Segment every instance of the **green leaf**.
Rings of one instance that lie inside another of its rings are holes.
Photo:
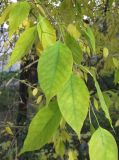
[[[0,17],[0,25],[4,23],[9,17],[10,12],[13,6],[13,4],[9,5],[8,5],[6,9],[4,11]]]
[[[39,20],[38,18],[39,21],[37,27],[38,32],[40,40],[44,49],[52,45],[56,42],[56,33],[54,29],[50,23],[46,18],[41,16],[40,14],[39,16]]]
[[[108,108],[105,102],[102,92],[98,83],[95,77],[93,75],[93,77],[95,84],[95,85],[99,99],[101,106],[101,107],[103,110],[107,119],[108,119],[111,125],[112,125],[111,117],[110,117]]]
[[[23,32],[17,42],[10,58],[10,60],[7,66],[9,67],[11,66],[22,58],[27,54],[28,54],[28,53],[31,48],[34,41],[36,37],[37,33],[36,27],[32,27],[28,29]]]
[[[60,42],[56,42],[54,45],[46,49],[42,54],[38,64],[38,76],[40,85],[44,92],[46,96],[48,102],[53,96],[55,96],[58,92],[63,86],[69,78],[72,72],[72,68],[73,62],[72,54],[68,47],[62,43]]]
[[[91,28],[89,27],[85,28],[87,29],[83,29],[84,36],[85,36],[89,44],[92,49],[92,50],[95,54],[96,51],[95,46],[95,38]]]
[[[81,129],[83,125],[83,124],[88,112],[89,102],[89,93],[87,88],[83,80],[79,77],[75,75],[72,75],[61,91],[59,92],[58,97],[58,102],[60,110],[63,116],[66,121],[74,130],[77,134],[79,136]]]
[[[68,47],[69,47],[72,52],[73,57],[74,61],[78,64],[80,64],[82,60],[82,51],[77,41],[68,33],[66,33],[65,37],[65,41]]]
[[[114,137],[106,130],[100,127],[94,132],[94,133],[89,143],[89,150],[90,160],[118,160],[118,151],[116,143]]]
[[[14,32],[15,32],[22,23],[24,19],[25,20],[27,18],[30,10],[30,7],[29,3],[24,1],[25,2],[19,2],[15,4],[10,13],[9,18],[9,37],[11,37]]]
[[[119,69],[118,69],[116,70],[115,71],[114,78],[114,82],[115,84],[119,83]]]
[[[103,92],[103,96],[106,104],[108,108],[111,106],[112,102],[110,97],[107,93]]]
[[[22,149],[20,153],[21,154],[27,151],[32,151],[37,150],[44,146],[44,145],[50,141],[54,133],[58,127],[61,119],[61,114],[59,110],[58,106],[56,102],[51,102],[48,107],[45,107],[38,112],[32,120],[30,124],[27,136],[24,142],[23,148]]]
[[[92,71],[88,71],[90,70],[86,67],[80,65],[80,68],[84,71],[90,74],[92,77],[94,81],[97,92],[99,99],[100,104],[102,109],[104,112],[106,117],[109,121],[112,128],[113,128],[112,123],[111,117],[110,117],[108,108],[104,99],[102,92],[98,83],[96,79],[95,75]]]
[[[90,74],[92,77],[94,81],[97,92],[99,99],[100,104],[102,109],[104,112],[106,117],[109,121],[111,125],[112,129],[113,128],[111,118],[109,114],[109,111],[105,101],[101,90],[97,80],[96,79],[95,75],[92,71],[88,71],[90,70],[86,67],[80,65],[80,68],[84,71]]]

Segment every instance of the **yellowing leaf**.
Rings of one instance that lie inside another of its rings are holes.
[[[29,3],[24,1],[25,2],[17,2],[14,6],[14,8],[13,6],[9,16],[9,37],[13,36],[12,35],[18,28],[26,18],[28,15],[30,10],[30,6]]]
[[[80,33],[77,29],[75,25],[71,24],[69,24],[67,28],[67,30],[70,34],[71,36],[75,38],[75,40],[79,39],[80,35]]]
[[[58,106],[56,102],[51,102],[48,107],[45,107],[40,110],[35,116],[32,120],[29,127],[28,133],[26,138],[22,149],[20,153],[21,154],[27,151],[32,151],[40,149],[44,145],[50,141],[53,135],[57,129],[59,125],[61,118],[61,114],[59,110]]]
[[[22,58],[27,54],[28,54],[29,50],[30,50],[35,39],[37,34],[36,29],[36,27],[32,27],[28,29],[23,32],[20,37],[16,43],[15,47],[10,58],[10,60],[7,66],[9,67],[11,66]]]
[[[38,89],[36,87],[35,90],[34,88],[32,92],[33,96],[36,96],[38,92]]]
[[[10,127],[6,127],[5,129],[8,134],[13,136],[13,133]]]
[[[63,86],[69,78],[72,72],[72,68],[73,62],[72,54],[68,47],[62,43],[58,41],[52,46],[44,50],[44,51],[41,56],[39,60],[38,67],[38,76],[39,82],[43,91],[44,91],[46,97],[48,102],[53,96],[55,96],[58,92]]]
[[[78,156],[77,158],[78,154],[75,150],[69,150],[68,155],[68,157],[69,155],[68,160],[78,160]]]
[[[103,57],[106,58],[108,57],[109,53],[108,48],[104,47],[106,48],[103,48]]]
[[[37,99],[37,104],[39,104],[41,102],[42,98],[42,96],[39,96]]]
[[[106,130],[100,127],[94,132],[94,133],[89,143],[89,150],[90,160],[118,160],[118,151],[116,142],[113,136]]]
[[[115,124],[115,127],[119,127],[119,119],[118,119]]]
[[[46,18],[41,16],[40,14],[39,17],[39,21],[37,27],[38,32],[40,41],[41,41],[42,45],[44,49],[48,47],[53,45],[56,41],[56,33],[54,29],[50,23]]]
[[[23,22],[22,24],[25,28],[26,29],[30,27],[30,22],[27,17]]]
[[[72,127],[77,134],[79,136],[80,136],[80,132],[83,125],[83,124],[88,112],[89,102],[89,93],[87,88],[84,82],[80,77],[75,75],[71,75],[71,76],[65,85],[62,89],[58,94],[58,102],[60,110],[63,116],[63,117],[68,124]]]

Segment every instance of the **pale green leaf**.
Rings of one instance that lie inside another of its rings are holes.
[[[40,40],[44,49],[52,45],[56,42],[56,33],[54,29],[50,23],[46,18],[41,16],[40,14],[39,16],[39,20],[38,18],[39,21],[37,27],[38,32]]]
[[[118,152],[117,145],[113,136],[106,130],[100,127],[94,132],[94,133],[89,143],[89,150],[90,160],[118,160]]]
[[[79,76],[74,75],[73,74],[60,92],[59,91],[58,98],[58,102],[60,110],[63,116],[66,121],[74,130],[77,134],[79,137],[81,129],[83,125],[83,124],[88,112],[89,102],[89,93],[87,88],[84,82]]]
[[[77,41],[68,33],[66,33],[65,37],[65,41],[67,45],[70,49],[72,52],[73,58],[75,62],[75,63],[80,64],[82,60],[82,51]]]
[[[14,5],[15,4],[10,4],[12,5],[8,5],[6,9],[5,9],[0,17],[0,25],[4,23],[9,17],[10,12],[12,8]]]
[[[38,112],[32,120],[30,124],[27,136],[24,142],[23,148],[22,149],[20,153],[21,154],[27,151],[32,151],[40,149],[42,147],[51,140],[52,137],[59,125],[61,118],[61,114],[59,110],[58,106],[56,102],[51,102],[48,107],[45,107]]]
[[[48,102],[53,96],[55,96],[58,92],[63,86],[69,78],[72,72],[72,68],[73,62],[72,54],[68,47],[62,43],[60,42],[56,42],[54,45],[46,49],[42,54],[38,64],[38,76],[40,85],[44,92],[46,96]]]
[[[23,32],[17,42],[10,58],[10,60],[7,66],[9,67],[11,66],[22,58],[27,54],[28,54],[28,53],[31,48],[34,41],[36,37],[37,33],[36,27],[32,27],[28,29]]]
[[[19,2],[14,5],[14,8],[13,6],[9,16],[9,37],[13,36],[12,35],[18,28],[22,23],[28,16],[30,10],[30,6],[29,3],[24,1],[25,2]]]

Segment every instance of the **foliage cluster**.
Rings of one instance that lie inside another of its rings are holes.
[[[118,24],[118,13],[117,9],[118,1],[103,2],[91,1],[88,2],[84,0],[83,2],[69,0],[59,1],[34,1],[36,0],[28,2],[24,1],[20,1],[16,3],[12,3],[7,6],[0,18],[0,24],[3,24],[6,20],[9,24],[9,40],[14,33],[20,35],[11,56],[7,67],[11,66],[18,61],[22,60],[25,55],[30,55],[30,51],[34,43],[36,49],[36,53],[39,57],[37,72],[38,76],[38,87],[33,90],[33,94],[35,97],[39,91],[41,95],[38,97],[37,102],[42,104],[43,97],[45,96],[45,104],[41,107],[32,120],[29,127],[28,133],[23,146],[19,154],[20,155],[25,152],[37,150],[44,146],[46,143],[53,142],[56,152],[63,158],[65,148],[64,143],[68,140],[68,136],[64,137],[63,133],[67,136],[66,128],[66,123],[74,130],[80,140],[80,135],[83,124],[88,114],[91,125],[93,125],[92,121],[91,112],[92,112],[96,120],[97,126],[94,130],[89,143],[89,152],[90,160],[118,160],[118,151],[116,142],[112,134],[101,126],[95,112],[102,110],[114,133],[115,132],[109,112],[109,107],[114,106],[118,107],[118,91],[117,89],[119,81],[119,74],[118,47],[117,43],[119,39],[118,36],[119,31],[117,26]],[[106,76],[110,77],[110,76],[114,75],[113,83],[114,88],[111,88],[106,85],[105,90],[100,84],[98,80]],[[77,154],[72,151],[68,153],[69,159],[77,159]],[[82,16],[89,14],[86,19]],[[91,81],[88,80],[90,76]],[[116,100],[113,99],[117,96]],[[112,23],[109,23],[111,19]]]

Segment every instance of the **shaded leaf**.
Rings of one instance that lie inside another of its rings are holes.
[[[73,57],[74,61],[78,64],[80,64],[82,60],[82,51],[78,43],[70,34],[66,33],[65,37],[65,41],[68,47],[69,47],[72,52]]]
[[[100,105],[101,103],[101,108],[102,108],[104,112],[106,117],[109,121],[112,126],[112,124],[111,117],[110,117],[108,108],[105,102],[102,92],[98,83],[95,77],[93,75],[93,77],[95,84],[95,85],[99,99]]]
[[[86,40],[87,40],[89,44],[92,49],[92,50],[95,54],[96,49],[95,48],[95,38],[91,28],[89,27],[85,28],[87,29],[83,29],[83,33],[86,38]]]
[[[100,127],[94,132],[94,133],[89,143],[89,150],[90,160],[118,160],[118,154],[117,145],[115,140],[113,136],[106,130]]]
[[[81,129],[83,125],[83,124],[88,112],[89,102],[89,93],[87,88],[83,80],[79,77],[75,75],[72,75],[61,91],[58,94],[58,102],[60,110],[63,116],[66,121],[74,130],[77,134],[79,136]]]
[[[94,81],[97,92],[99,99],[100,104],[102,109],[104,112],[106,117],[109,121],[111,125],[112,129],[113,128],[111,118],[109,114],[109,111],[104,99],[103,95],[97,80],[96,81],[95,73],[94,73],[91,71],[89,71],[88,67],[85,67],[80,65],[81,69],[86,72],[90,74],[92,77]]]
[[[119,69],[117,69],[116,71],[115,69],[114,78],[114,82],[115,84],[119,83]]]

